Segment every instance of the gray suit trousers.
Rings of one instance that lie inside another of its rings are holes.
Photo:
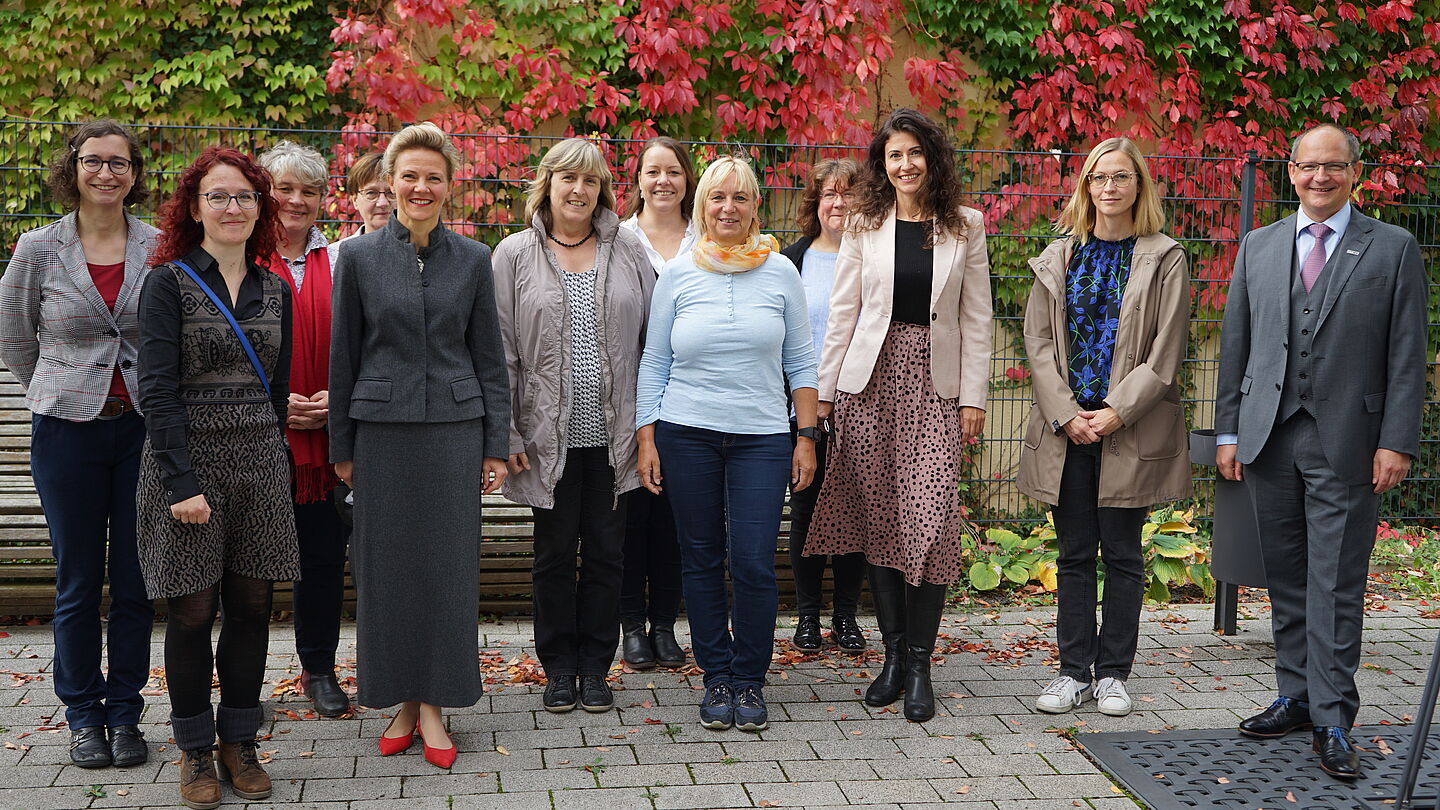
[[[1315,726],[1352,727],[1360,703],[1354,677],[1360,661],[1368,562],[1374,542],[1379,499],[1371,484],[1349,485],[1338,478],[1324,455],[1316,422],[1304,409],[1276,427],[1256,460],[1243,469],[1254,503],[1272,606],[1272,624],[1277,656],[1276,672],[1279,694],[1309,703]]]

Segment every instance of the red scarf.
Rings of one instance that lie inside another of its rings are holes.
[[[292,290],[292,356],[289,391],[309,397],[328,388],[328,366],[331,331],[331,272],[328,250],[322,248],[308,251],[302,288],[297,290],[288,265],[277,252],[272,259],[270,269],[282,278]],[[325,429],[297,430],[287,428],[287,435],[294,463],[295,503],[304,504],[322,501],[338,483],[328,459],[328,433]]]

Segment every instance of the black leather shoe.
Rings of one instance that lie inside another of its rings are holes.
[[[350,711],[350,702],[348,696],[340,686],[333,672],[316,674],[302,671],[301,681],[305,694],[309,697],[316,712],[324,717],[339,717]]]
[[[604,675],[587,674],[580,676],[580,707],[586,711],[593,713],[600,713],[608,711],[613,707],[613,694],[607,683]]]
[[[112,764],[117,767],[130,767],[143,764],[148,760],[148,747],[142,733],[136,725],[122,725],[120,726],[111,726],[108,730]]]
[[[576,676],[569,674],[562,674],[549,677],[549,681],[542,697],[542,703],[545,710],[554,713],[564,713],[573,710],[578,703],[576,681]]]
[[[623,659],[628,666],[636,670],[648,670],[654,668],[656,664],[656,653],[650,637],[646,632],[644,622],[637,625],[625,624],[623,628],[622,651]]]
[[[1312,725],[1308,704],[1285,696],[1279,696],[1265,711],[1241,721],[1238,731],[1247,736],[1260,739],[1280,737],[1298,729],[1306,728]]]
[[[94,726],[73,731],[69,749],[71,761],[81,768],[100,768],[110,766],[112,762],[111,748],[106,736],[105,726]]]
[[[867,639],[855,619],[854,615],[837,614],[832,617],[832,637],[841,649],[850,652],[857,652],[865,650],[867,646]]]
[[[650,640],[653,648],[656,661],[661,667],[670,668],[680,668],[686,663],[686,653],[676,640],[673,626],[653,626],[650,633]]]
[[[823,643],[822,626],[818,615],[800,615],[792,641],[793,646],[799,650],[808,652],[820,650]]]
[[[1313,751],[1320,755],[1321,770],[1337,778],[1348,780],[1355,779],[1360,775],[1360,756],[1349,736],[1348,730],[1341,727],[1315,727],[1313,733]]]

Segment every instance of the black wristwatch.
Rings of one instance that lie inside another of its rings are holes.
[[[811,439],[812,440],[818,440],[820,433],[816,426],[798,428],[796,432],[798,437]]]

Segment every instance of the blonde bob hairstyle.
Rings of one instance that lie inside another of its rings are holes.
[[[747,232],[747,239],[758,233],[760,229],[758,206],[761,196],[759,181],[749,162],[740,157],[725,155],[717,158],[706,167],[697,184],[692,221],[696,224],[698,239],[709,239],[712,223],[708,214],[706,202],[712,192],[731,178],[737,178],[740,191],[748,195],[756,202],[757,211]]]
[[[538,213],[547,231],[553,227],[549,198],[553,176],[570,172],[590,175],[600,179],[600,188],[597,209],[615,210],[616,204],[613,188],[613,175],[603,155],[593,141],[583,138],[569,138],[551,147],[542,158],[534,178],[530,183],[525,208],[525,220],[532,223]]]
[[[433,123],[423,122],[405,128],[394,136],[385,150],[383,161],[383,176],[387,178],[393,176],[398,156],[404,152],[415,149],[428,149],[441,155],[446,163],[447,171],[447,180],[452,180],[459,170],[462,160],[460,152],[446,133]]]
[[[1056,231],[1075,237],[1080,244],[1086,244],[1094,231],[1097,215],[1091,198],[1088,177],[1100,159],[1106,155],[1118,151],[1128,157],[1134,166],[1138,185],[1136,200],[1132,208],[1135,236],[1145,236],[1159,232],[1163,228],[1165,219],[1157,187],[1139,149],[1132,140],[1117,137],[1103,141],[1092,149],[1084,162],[1081,173],[1071,197],[1057,220]]]

